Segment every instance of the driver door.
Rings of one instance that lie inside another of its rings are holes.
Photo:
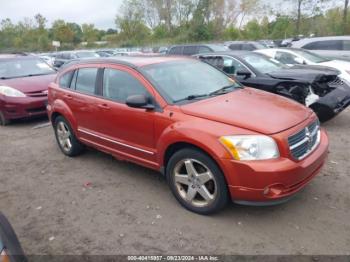
[[[98,129],[98,136],[100,136],[100,143],[110,151],[114,152],[119,155],[129,158],[133,158],[137,161],[156,162],[155,153],[154,125],[155,117],[155,111],[148,110],[144,109],[132,108],[126,105],[126,100],[128,96],[144,94],[148,96],[152,96],[151,92],[146,89],[144,80],[130,69],[119,66],[104,69],[102,89],[100,94],[102,97],[97,98],[98,117],[94,120]]]

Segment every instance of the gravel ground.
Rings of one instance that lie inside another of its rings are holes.
[[[219,214],[207,217],[188,212],[179,205],[171,194],[164,179],[156,172],[131,164],[118,161],[108,155],[92,150],[88,151],[83,155],[73,159],[64,156],[58,149],[50,126],[33,128],[48,120],[19,121],[7,127],[0,127],[0,210],[4,212],[12,223],[27,254],[52,254],[56,255],[69,254],[103,255],[128,254],[251,254],[304,254],[321,255],[350,254],[350,158],[350,110],[348,110],[324,125],[329,134],[331,142],[329,159],[321,174],[291,201],[282,205],[271,207],[247,207],[232,204]]]

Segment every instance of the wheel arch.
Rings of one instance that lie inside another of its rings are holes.
[[[182,141],[177,141],[172,143],[168,145],[164,151],[161,164],[162,167],[161,170],[163,174],[166,174],[166,169],[170,159],[172,155],[181,150],[187,148],[189,148],[197,150],[205,154],[214,161],[214,162],[218,167],[222,173],[226,182],[228,186],[229,182],[225,174],[224,168],[223,167],[217,157],[213,157],[218,154],[215,153],[215,147],[214,149],[189,141],[184,140]],[[223,147],[222,150],[226,150]]]

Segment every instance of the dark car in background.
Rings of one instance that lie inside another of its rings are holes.
[[[83,58],[95,58],[100,57],[96,52],[92,51],[63,51],[65,52],[61,52],[57,53],[55,58],[54,65],[56,68],[60,67],[65,63],[71,60]]]
[[[46,115],[47,90],[49,83],[55,79],[56,75],[56,71],[41,59],[35,56],[2,55],[0,55],[0,125],[6,125],[13,119],[17,119],[43,115]]]
[[[252,52],[242,51],[238,52],[229,52],[205,54],[197,55],[198,58],[220,69],[229,75],[234,77],[243,84],[247,86],[256,88],[284,96],[294,100],[311,108],[316,112],[321,121],[327,121],[345,109],[350,103],[350,87],[337,76],[341,73],[337,70],[328,68],[302,66],[288,67],[264,55]]]
[[[230,41],[225,43],[225,44],[230,50],[234,50],[238,51],[243,50],[248,51],[252,51],[260,49],[265,49],[266,47],[267,46],[259,42],[253,41]]]
[[[177,45],[170,47],[167,53],[168,55],[172,55],[191,56],[197,54],[203,53],[214,52],[219,52],[228,51],[229,49],[225,46],[217,44],[193,44],[191,45]]]

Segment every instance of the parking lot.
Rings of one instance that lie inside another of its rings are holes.
[[[350,194],[350,164],[349,159],[350,135],[350,108],[325,125],[330,137],[330,154],[326,165],[321,174],[312,181],[310,185],[288,203],[272,207],[250,207],[231,205],[219,214],[207,217],[188,212],[177,203],[163,178],[155,172],[129,163],[117,161],[111,156],[89,149],[84,155],[72,159],[64,156],[57,147],[51,126],[37,126],[48,121],[44,119],[25,121],[19,121],[9,126],[0,128],[0,167],[0,209],[9,217],[27,254],[161,254],[336,254],[350,254]]]

